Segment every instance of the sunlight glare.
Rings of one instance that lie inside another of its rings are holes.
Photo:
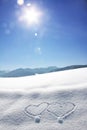
[[[24,0],[17,0],[17,4],[21,6],[22,5],[24,4]]]
[[[27,7],[24,7],[22,10],[21,14],[19,18],[20,21],[24,22],[29,25],[34,24],[38,24],[40,21],[41,12],[36,8],[31,6]]]

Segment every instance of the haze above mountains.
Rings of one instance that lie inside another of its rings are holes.
[[[8,71],[2,71],[1,69],[0,73],[0,77],[16,77],[29,76],[37,74],[49,73],[52,72],[61,71],[73,69],[83,68],[87,67],[87,65],[70,65],[72,66],[68,66],[59,68],[55,66],[53,66],[42,68],[33,68],[35,69],[27,68],[23,69],[25,68],[21,68],[10,71],[6,72]]]

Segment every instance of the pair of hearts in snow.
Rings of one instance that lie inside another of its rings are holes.
[[[58,122],[62,124],[65,118],[69,116],[75,111],[76,107],[76,105],[74,103],[70,102],[63,103],[65,102],[61,103],[55,102],[51,103],[45,102],[43,102],[37,105],[29,105],[26,107],[25,108],[25,112],[27,116],[34,119],[35,123],[40,123],[40,122],[42,115],[45,111],[49,113],[56,118]]]

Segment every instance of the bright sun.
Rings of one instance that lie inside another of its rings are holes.
[[[29,25],[34,24],[39,24],[41,15],[42,13],[35,7],[30,5],[30,6],[23,7],[21,13],[19,17],[19,20]]]

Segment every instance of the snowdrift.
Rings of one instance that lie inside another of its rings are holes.
[[[5,130],[37,130],[35,129],[42,130],[67,130],[67,129],[71,130],[75,129],[76,130],[82,130],[82,129],[86,130],[87,128],[87,68],[80,68],[82,69],[68,70],[69,71],[56,72],[45,74],[31,76],[27,77],[11,78],[0,78],[0,129]]]

